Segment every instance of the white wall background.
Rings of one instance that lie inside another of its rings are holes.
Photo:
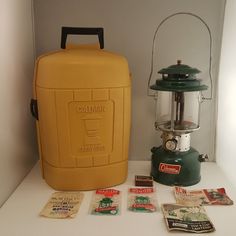
[[[31,96],[34,58],[34,52],[32,27],[31,0],[1,0],[0,17],[0,30],[1,34],[0,41],[0,76],[1,80],[0,93],[0,155],[0,206],[14,190],[31,168],[36,159],[36,149],[33,122],[34,122],[30,115],[29,108],[29,104]]]
[[[98,1],[92,0],[35,0],[35,15],[37,55],[60,48],[60,34],[61,26],[80,26],[84,27],[88,26],[93,27],[100,26],[105,28],[105,49],[113,51],[122,54],[127,57],[133,77],[132,100],[132,123],[130,153],[130,159],[146,160],[150,158],[150,147],[160,145],[160,133],[154,130],[154,101],[146,95],[147,82],[150,71],[152,40],[157,26],[164,18],[173,13],[183,11],[191,12],[197,14],[205,20],[211,29],[213,40],[213,66],[212,70],[214,83],[214,97],[217,83],[220,44],[223,19],[224,5],[224,1],[220,0],[151,0],[147,1],[141,0],[102,0]],[[189,16],[178,16],[165,24],[160,33],[159,50],[156,54],[155,68],[159,69],[176,63],[176,59],[182,59],[182,62],[198,68],[203,72],[200,76],[204,79],[206,84],[209,84],[208,72],[209,48],[209,40],[207,32],[203,25],[197,20]],[[208,153],[211,159],[214,160],[216,115],[215,108],[216,104],[214,98],[214,101],[203,104],[202,109],[201,130],[192,134],[192,146],[198,149],[200,153]],[[152,81],[154,82],[156,78],[156,74]]]
[[[218,109],[217,142],[217,161],[225,171],[236,187],[236,177],[235,173],[236,159],[236,147],[235,143],[236,123],[236,91],[235,93],[236,85],[236,61],[235,57],[236,53],[236,32],[235,28],[236,18],[236,0],[227,0],[225,12],[224,28],[223,33],[222,46],[220,67],[219,80],[219,88],[218,95],[219,93]]]
[[[34,0],[35,4],[37,55],[59,48],[60,42],[60,26],[101,26],[105,28],[105,43],[106,49],[125,55],[128,59],[133,78],[132,125],[130,159],[148,159],[150,155],[150,147],[160,144],[159,134],[153,130],[154,114],[154,101],[146,96],[146,87],[150,69],[152,39],[157,26],[163,18],[175,12],[184,11],[195,13],[204,19],[211,29],[213,38],[213,67],[214,97],[217,86],[217,82],[219,55],[221,40],[221,35],[225,0],[154,0],[147,1],[137,0],[102,0],[98,1],[92,0]],[[29,113],[29,101],[31,97],[34,60],[33,25],[31,7],[31,0],[2,0],[0,11],[0,28],[1,32],[0,43],[0,73],[1,77],[0,96],[1,113],[0,118],[0,148],[1,152],[0,165],[0,205],[4,202],[36,161],[36,142],[34,122]],[[236,3],[232,0],[228,0],[223,41],[219,87],[219,105],[217,149],[217,160],[235,181],[234,170],[235,161],[234,156],[234,136],[235,126],[234,117],[236,113],[233,101],[236,99],[234,90],[235,80],[234,61],[236,35],[232,23],[235,19]],[[159,44],[159,50],[156,56],[155,67],[160,68],[175,63],[176,59],[182,59],[184,63],[198,67],[202,72],[201,77],[209,84],[207,72],[208,68],[209,44],[207,32],[199,21],[190,17],[179,16],[167,23],[161,30]],[[210,154],[212,161],[214,157],[216,104],[215,100],[202,105],[202,115],[201,130],[192,135],[192,144],[201,152]]]

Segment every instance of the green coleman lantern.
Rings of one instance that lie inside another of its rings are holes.
[[[161,79],[156,81],[156,83],[149,88],[157,92],[156,99],[157,103],[156,108],[156,118],[155,125],[156,129],[161,130],[162,145],[158,147],[153,147],[151,151],[152,153],[152,161],[151,174],[156,181],[163,184],[170,185],[188,186],[198,183],[200,180],[200,163],[203,159],[197,150],[190,146],[190,134],[194,131],[199,129],[199,115],[201,100],[201,91],[207,89],[206,85],[201,84],[201,80],[197,80],[196,76],[200,71],[187,65],[182,64],[179,59],[176,64],[160,70],[158,73],[162,75]]]

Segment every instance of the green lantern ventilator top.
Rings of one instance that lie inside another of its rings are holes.
[[[207,90],[208,86],[201,84],[201,80],[200,80],[196,78],[196,74],[200,73],[201,71],[195,68],[193,68],[187,65],[181,64],[181,60],[178,60],[176,65],[172,65],[166,68],[161,69],[158,73],[163,75],[162,76],[162,80],[156,80],[156,84],[155,84],[149,87],[153,90],[165,91],[186,92],[198,91]]]

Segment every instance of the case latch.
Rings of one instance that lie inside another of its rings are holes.
[[[37,100],[35,99],[31,99],[30,106],[31,113],[34,118],[38,120],[38,109]]]

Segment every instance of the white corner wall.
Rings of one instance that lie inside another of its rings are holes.
[[[130,153],[130,159],[137,160],[149,160],[151,155],[150,149],[154,146],[159,146],[161,142],[160,137],[160,132],[156,132],[154,128],[154,100],[146,95],[148,77],[150,72],[152,43],[154,33],[158,25],[163,19],[171,14],[178,12],[190,12],[196,14],[204,19],[211,29],[213,41],[213,48],[212,53],[213,63],[212,67],[213,81],[213,91],[214,97],[213,101],[203,103],[201,115],[201,129],[192,134],[192,146],[196,148],[201,153],[207,153],[211,160],[215,160],[216,102],[216,89],[218,75],[219,55],[221,42],[224,6],[224,0],[151,0],[147,1],[139,0],[123,0],[117,1],[100,0],[98,1],[90,0],[49,0],[45,1],[39,0],[34,0],[35,6],[36,46],[37,55],[50,51],[59,49],[60,45],[61,26],[88,27],[104,27],[105,37],[105,49],[124,55],[128,60],[132,77],[132,123]],[[183,63],[199,68],[202,72],[199,76],[209,85],[208,67],[209,57],[209,37],[205,28],[199,20],[189,16],[179,16],[172,19],[163,26],[160,32],[159,45],[159,50],[155,53],[157,60],[155,60],[155,74],[152,81],[153,84],[158,76],[156,70],[176,63],[177,59],[182,59]]]
[[[1,33],[0,42],[0,76],[1,80],[0,91],[0,154],[0,207],[28,172],[36,160],[36,150],[34,128],[34,123],[29,111],[29,104],[31,96],[34,61],[33,25],[31,0],[1,0],[0,17],[0,29]]]
[[[236,176],[235,172],[236,164],[236,146],[235,142],[236,126],[236,32],[235,28],[236,18],[236,0],[227,0],[225,11],[224,27],[223,31],[222,46],[221,54],[220,67],[218,91],[218,114],[217,137],[217,152],[216,150],[217,160],[218,164],[223,168],[228,176],[233,182],[236,187]]]

